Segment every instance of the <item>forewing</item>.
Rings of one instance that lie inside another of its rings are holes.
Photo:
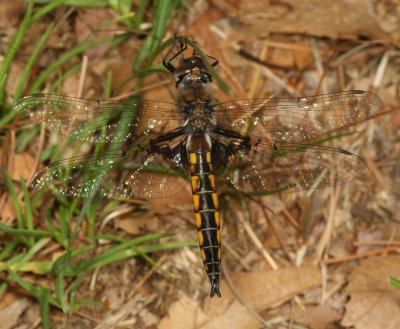
[[[34,123],[45,123],[48,128],[57,133],[68,136],[73,139],[93,143],[116,143],[134,140],[137,136],[144,135],[150,136],[172,130],[180,126],[183,119],[180,107],[172,103],[153,101],[143,101],[137,104],[123,103],[108,101],[91,100],[46,94],[35,94],[21,99],[14,104],[13,110]],[[120,128],[124,124],[123,130]]]
[[[218,124],[222,128],[239,132],[243,135],[249,135],[256,138],[267,138],[274,141],[297,142],[311,141],[340,129],[363,121],[378,111],[383,105],[382,100],[375,94],[363,91],[353,90],[349,91],[299,98],[284,98],[280,99],[270,98],[239,100],[215,105],[213,115]]]
[[[31,182],[31,189],[49,189],[57,195],[85,198],[99,194],[109,198],[120,199],[153,198],[167,197],[178,193],[186,184],[184,178],[186,177],[179,163],[172,163],[161,155],[138,148],[134,148],[125,152],[118,150],[110,150],[99,155],[90,155],[75,157],[55,162],[37,172]]]
[[[278,143],[263,141],[253,141],[253,145],[250,150],[238,152],[231,160],[227,168],[223,170],[222,176],[227,182],[230,188],[246,192],[266,193],[271,192],[290,192],[338,185],[358,179],[365,179],[368,174],[368,169],[363,159],[349,152],[344,150],[320,146],[291,143]]]

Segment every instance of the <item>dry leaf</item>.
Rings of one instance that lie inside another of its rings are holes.
[[[352,38],[356,39],[360,36],[365,36],[372,39],[388,39],[389,35],[384,29],[381,23],[371,0],[349,0],[325,1],[323,6],[319,0],[305,0],[301,1],[293,0],[286,0],[283,2],[276,2],[252,0],[241,1],[238,12],[241,14],[236,17],[241,23],[232,24],[232,28],[231,35],[238,40],[248,39],[252,37],[259,38],[274,33],[304,34],[321,37],[328,37],[333,39],[344,38]],[[231,16],[236,16],[237,12],[231,12]]]
[[[167,317],[162,320],[158,328],[165,329],[169,328],[180,329],[189,329],[193,328],[212,329],[223,328],[238,329],[247,328],[245,329],[259,328],[259,322],[249,310],[235,299],[223,280],[221,283],[222,299],[216,298],[211,299],[207,296],[204,305],[204,312],[195,301],[185,297],[171,305]],[[258,311],[263,310],[272,305],[285,301],[295,295],[303,292],[312,287],[320,285],[321,281],[320,270],[314,266],[307,266],[309,267],[289,268],[275,271],[271,271],[259,273],[238,273],[231,276],[235,287],[247,304]]]
[[[249,312],[245,306],[236,301],[229,306],[229,307],[222,315],[215,317],[210,317],[209,321],[203,325],[198,328],[201,329],[217,329],[221,328],[240,329],[246,328],[247,329],[256,329],[260,328],[260,324],[258,320]],[[218,300],[215,300],[214,303],[218,303]]]
[[[283,67],[293,67],[295,62],[294,56],[294,52],[291,50],[281,49],[277,48],[273,48],[273,49],[270,56],[270,63],[271,63],[282,66]]]
[[[268,271],[256,273],[236,273],[231,275],[231,279],[234,287],[245,301],[253,308],[257,310],[263,310],[269,307],[286,301],[295,295],[303,292],[309,289],[320,285],[322,280],[319,268],[315,266],[304,266],[302,267],[293,267],[281,269],[274,271]],[[221,289],[227,298],[232,295],[223,281]]]
[[[311,48],[309,44],[303,41],[299,41],[295,44],[301,46],[305,49],[309,48],[309,51],[294,51],[293,53],[295,62],[298,69],[301,70],[305,69],[305,68],[313,63],[313,57],[311,52]]]
[[[14,302],[6,307],[0,310],[0,319],[4,319],[0,322],[0,329],[5,329],[12,328],[16,325],[17,325],[19,319],[22,314],[26,310],[28,306],[28,302],[27,299],[19,299]],[[6,318],[8,320],[4,321]]]
[[[7,223],[16,218],[16,213],[14,207],[10,198],[4,204],[0,212],[0,219],[2,222],[3,223]]]
[[[139,218],[129,218],[119,219],[115,220],[115,227],[123,230],[133,235],[139,234],[139,233],[144,231],[149,232],[153,232],[157,230],[158,224],[157,218],[152,216],[153,217]]]
[[[23,16],[27,6],[25,3],[17,1],[0,1],[0,29],[3,31],[10,27],[11,26],[16,26],[18,22]]]
[[[32,171],[34,166],[35,160],[33,156],[26,152],[19,154],[15,154],[13,158],[13,167],[11,170],[10,174],[11,178],[15,181],[20,181],[22,177],[26,181],[24,182],[28,182],[31,180],[32,176]]]
[[[206,316],[200,308],[200,305],[196,302],[186,297],[184,297],[172,304],[166,317],[161,321],[158,327],[160,329],[168,329],[172,328],[177,329],[215,329],[220,328],[241,329],[245,328],[248,329],[259,328],[259,322],[246,310],[244,306],[236,302],[231,305],[225,310],[224,314],[218,317]],[[214,298],[210,301],[216,305],[220,305],[223,300]]]
[[[355,328],[382,329],[380,328],[391,329],[400,328],[400,290],[395,288],[386,281],[389,276],[400,278],[400,256],[389,256],[387,257],[373,257],[364,261],[358,266],[353,271],[349,278],[349,284],[346,290],[351,296],[350,301],[346,307],[346,312],[341,325],[348,326],[354,326]]]
[[[204,319],[204,315],[200,308],[199,304],[185,296],[172,304],[169,309],[168,314],[165,318],[161,320],[158,326],[158,329],[193,329],[198,328],[197,324],[201,323]]]
[[[176,212],[176,209],[174,209],[174,206],[183,206],[188,209],[192,209],[192,202],[191,194],[189,191],[189,182],[187,191],[183,190],[180,192],[170,197],[166,198],[157,198],[148,200],[149,204],[149,208],[155,213],[160,214],[168,214],[172,212]]]
[[[329,328],[329,325],[340,319],[341,315],[339,311],[333,308],[326,305],[320,305],[315,307],[308,307],[304,310],[298,312],[295,316],[295,321],[302,324],[306,325],[309,329],[322,329]]]
[[[18,60],[14,60],[11,64],[10,69],[8,73],[7,78],[5,90],[8,95],[13,95],[17,87],[20,80],[20,78],[26,65],[24,62]]]
[[[269,307],[283,302],[291,298],[295,295],[321,284],[321,276],[318,267],[314,266],[307,266],[298,268],[294,267],[273,271],[254,273],[236,273],[231,275],[231,279],[236,290],[247,305],[249,307],[258,311],[262,311]],[[244,305],[238,302],[233,296],[223,279],[221,285],[222,299],[211,299],[207,297],[204,304],[204,313],[210,319],[201,328],[207,329],[214,328],[259,328],[259,323]]]

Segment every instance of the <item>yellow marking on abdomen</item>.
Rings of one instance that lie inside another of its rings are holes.
[[[198,211],[200,207],[200,196],[195,194],[193,194],[192,197],[193,197],[194,209],[196,211]]]
[[[219,208],[218,196],[217,193],[212,193],[211,196],[212,196],[213,204],[216,210],[217,209]]]
[[[197,234],[198,234],[198,238],[200,246],[200,247],[203,246],[204,241],[204,237],[202,231],[198,231]]]
[[[219,248],[218,251],[218,259],[221,259],[221,248]]]
[[[193,176],[191,177],[192,191],[197,191],[198,188],[199,176]]]
[[[211,186],[214,191],[215,189],[215,176],[213,174],[209,174],[208,176],[210,183]]]
[[[216,224],[219,229],[220,226],[220,215],[219,211],[215,211],[214,216]]]
[[[193,152],[194,153],[190,153],[189,156],[189,158],[190,164],[197,164],[197,160],[198,158],[197,154]]]
[[[200,229],[202,224],[202,218],[200,213],[195,213],[196,225],[198,229]]]
[[[204,262],[206,259],[206,255],[204,250],[202,248],[201,251],[201,255]]]
[[[220,246],[221,242],[221,231],[219,230],[218,229],[216,233],[217,240]]]
[[[206,161],[209,165],[211,162],[211,152],[207,151],[209,152],[206,152]]]

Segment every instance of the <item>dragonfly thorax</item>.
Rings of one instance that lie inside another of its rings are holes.
[[[214,124],[211,119],[211,106],[208,102],[204,103],[200,102],[189,104],[185,106],[185,114],[187,115],[187,119],[185,123],[186,131],[189,134],[200,135],[204,135],[204,133],[208,133],[213,128]]]

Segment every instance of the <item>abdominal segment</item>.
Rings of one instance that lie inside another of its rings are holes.
[[[220,266],[221,260],[221,241],[220,220],[219,203],[215,185],[215,176],[211,172],[211,155],[209,151],[194,152],[189,154],[191,178],[193,201],[199,244],[204,265],[211,284],[211,298],[214,294],[221,296],[219,289]]]

